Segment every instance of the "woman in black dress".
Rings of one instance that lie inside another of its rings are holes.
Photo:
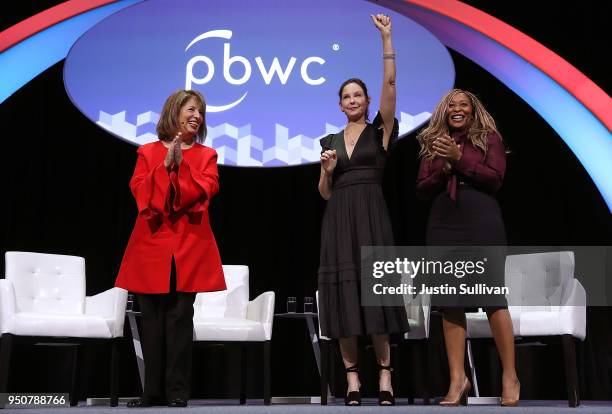
[[[374,346],[380,370],[379,379],[379,405],[394,405],[390,371],[389,333],[405,333],[409,328],[404,307],[362,307],[360,297],[360,246],[393,246],[393,235],[381,185],[383,171],[390,143],[398,134],[398,124],[394,116],[396,104],[395,73],[395,64],[391,38],[391,22],[388,16],[380,14],[371,17],[382,36],[384,71],[380,108],[372,124],[367,123],[369,98],[366,86],[360,79],[349,79],[342,84],[339,93],[341,111],[347,116],[347,126],[338,134],[325,136],[321,141],[322,151],[319,190],[322,197],[328,201],[322,224],[320,263],[318,278],[320,323],[323,335],[339,339],[341,353],[347,374],[348,391],[345,401],[346,405],[359,405],[361,400],[357,363],[357,336],[370,335]]]
[[[421,161],[417,185],[417,196],[422,199],[434,199],[427,226],[426,241],[428,245],[449,246],[506,246],[506,239],[504,225],[499,206],[492,194],[500,188],[504,177],[506,162],[504,144],[493,119],[476,96],[469,92],[458,89],[454,89],[444,96],[433,113],[429,126],[419,133],[417,137],[421,146]],[[464,307],[447,307],[443,310],[443,329],[450,371],[450,384],[448,392],[440,405],[455,405],[466,402],[471,385],[465,373],[464,364],[466,324]],[[503,367],[501,405],[517,405],[521,386],[516,375],[513,327],[507,306],[485,308]],[[491,276],[503,279],[503,258],[496,272],[490,272]]]

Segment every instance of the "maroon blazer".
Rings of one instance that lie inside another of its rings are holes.
[[[494,193],[501,187],[505,173],[506,163],[506,157],[505,148],[500,136],[494,132],[487,136],[488,147],[486,157],[481,149],[474,146],[465,134],[455,132],[450,136],[462,147],[462,157],[454,166],[449,175],[443,171],[444,159],[437,156],[432,159],[421,158],[416,187],[417,197],[424,200],[430,199],[445,189],[454,201],[456,197],[457,182],[460,178],[475,188],[488,193]]]

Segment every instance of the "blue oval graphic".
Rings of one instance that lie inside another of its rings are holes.
[[[377,109],[382,75],[381,37],[368,16],[381,12],[381,6],[358,0],[312,0],[305,2],[274,0],[150,0],[129,7],[106,18],[87,32],[74,44],[67,57],[64,68],[65,87],[74,104],[91,120],[114,135],[135,144],[142,144],[156,140],[155,128],[164,100],[175,90],[184,88],[202,91],[207,101],[208,136],[205,143],[218,151],[220,164],[244,166],[283,166],[319,162],[319,138],[342,129],[346,120],[338,105],[337,89],[348,77],[359,77],[367,83],[371,98],[371,114]],[[407,134],[428,120],[437,101],[454,84],[454,67],[448,51],[431,33],[402,15],[383,9],[391,17],[397,68],[397,109],[401,135]]]

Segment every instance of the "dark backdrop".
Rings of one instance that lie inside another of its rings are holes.
[[[135,162],[135,147],[110,136],[83,116],[69,101],[62,83],[63,61],[47,70],[0,105],[0,117],[4,142],[0,165],[3,179],[3,201],[0,208],[1,251],[18,250],[80,255],[86,258],[88,296],[112,287],[137,212],[127,185]],[[499,196],[511,245],[610,245],[612,241],[612,216],[584,168],[555,132],[519,97],[474,63],[451,51],[457,73],[456,86],[476,92],[497,121],[500,130],[511,150],[505,184]],[[221,191],[210,206],[211,220],[224,263],[249,265],[251,276],[251,297],[269,289],[276,292],[276,311],[284,310],[286,296],[313,296],[316,289],[320,223],[325,204],[317,192],[319,165],[270,169],[220,167]],[[505,2],[473,1],[467,2],[516,27],[565,58],[608,92],[610,65],[604,63],[607,47],[605,2],[590,1],[544,7],[533,1]],[[399,142],[386,170],[385,189],[398,244],[415,245],[422,244],[429,205],[416,201],[414,193],[418,149],[413,134]],[[276,320],[273,337],[273,395],[317,394],[318,379],[306,332],[300,321]],[[612,399],[612,313],[608,307],[588,309],[588,337],[579,348],[580,376],[585,399]],[[71,360],[63,349],[36,351],[24,347],[15,354],[10,387],[12,391],[68,391]],[[565,398],[560,349],[519,348],[516,355],[525,398]],[[194,397],[235,395],[236,365],[234,355],[215,348],[199,350],[194,361]],[[82,397],[107,394],[109,354],[104,348],[88,347],[83,374]],[[13,2],[11,13],[2,13],[0,31],[59,2],[55,1]],[[138,395],[139,389],[133,352],[127,338],[123,345],[121,395]],[[480,367],[482,394],[499,393],[499,380],[488,358],[490,344],[475,347]],[[433,339],[441,353],[431,372],[439,395],[443,393],[447,374],[442,346],[438,337]],[[253,373],[249,381],[253,395],[261,395],[258,360],[253,354]],[[365,365],[365,389],[373,391],[376,385],[374,367]],[[399,368],[408,373],[414,371],[408,361]],[[402,82],[402,68],[398,68],[398,82]],[[206,380],[213,375],[221,380]]]

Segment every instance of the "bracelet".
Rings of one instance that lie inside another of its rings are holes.
[[[395,59],[395,55],[396,56],[395,52],[391,53],[383,53],[383,59]]]

